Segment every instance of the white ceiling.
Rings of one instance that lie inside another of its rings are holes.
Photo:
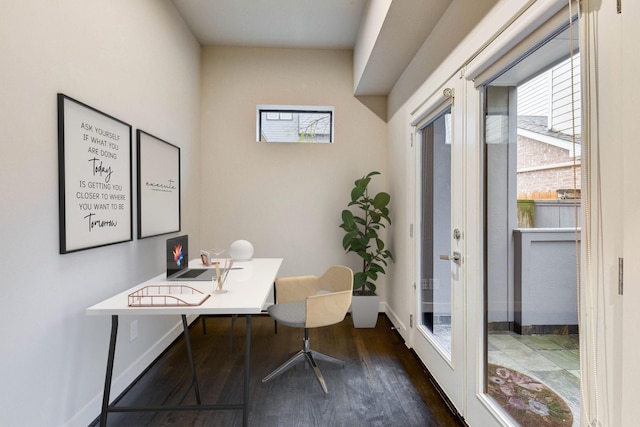
[[[353,49],[366,0],[171,0],[174,5],[201,44],[208,45],[301,48]]]
[[[171,0],[175,7],[202,46],[225,46],[294,48],[354,49],[360,27],[373,3],[378,10],[382,8],[387,12],[377,24],[375,42],[367,53],[366,64],[354,88],[354,93],[358,95],[387,95],[453,0],[388,0],[384,1],[364,0]]]
[[[378,25],[374,43],[367,54],[366,65],[354,88],[354,93],[358,95],[387,95],[445,12],[453,0],[170,0],[202,46],[216,46],[345,49],[354,49],[361,24],[369,11],[368,7],[385,8],[385,15]],[[549,64],[559,59],[559,52],[566,56],[563,42],[560,50],[556,49],[559,39],[567,38],[567,34],[561,34],[553,42],[546,45],[495,80],[492,84],[497,85],[517,84],[534,73],[544,61]]]

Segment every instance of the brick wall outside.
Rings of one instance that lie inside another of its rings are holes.
[[[556,198],[556,189],[574,189],[574,167],[571,165],[563,167],[557,167],[527,172],[517,172],[517,185],[518,199],[543,199]],[[525,137],[518,136],[517,151],[517,165],[518,169],[569,162],[573,162],[569,152],[561,148]],[[576,188],[580,190],[580,159],[575,167],[576,177]]]

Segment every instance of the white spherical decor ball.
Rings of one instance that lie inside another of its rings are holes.
[[[253,255],[254,250],[253,246],[249,241],[245,240],[237,240],[230,245],[229,252],[230,257],[235,261],[249,261]]]

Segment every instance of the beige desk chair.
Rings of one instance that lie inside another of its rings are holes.
[[[304,328],[303,348],[282,365],[265,377],[262,381],[267,382],[290,368],[297,363],[306,360],[313,369],[318,380],[325,393],[328,393],[326,383],[314,359],[345,365],[343,361],[310,349],[309,342],[309,328],[313,328],[327,326],[341,322],[345,317],[351,303],[353,286],[353,271],[347,267],[341,266],[331,266],[321,277],[309,276],[304,276],[281,278],[277,279],[275,284],[277,292],[278,303],[270,306],[267,310],[272,317],[278,322],[291,327]]]

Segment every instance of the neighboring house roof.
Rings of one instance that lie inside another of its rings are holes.
[[[569,151],[571,156],[575,152],[575,157],[581,157],[581,140],[580,135],[576,135],[575,140],[576,144],[574,148],[574,138],[570,135],[548,129],[547,124],[548,120],[546,116],[518,116],[517,128],[517,135],[535,140],[561,148]]]
[[[517,118],[517,126],[520,131],[520,129],[528,131],[544,136],[557,139],[568,142],[573,143],[573,137],[567,134],[549,129],[548,126],[548,116],[523,116],[519,115]],[[581,143],[580,135],[576,135],[575,142],[579,144]]]

